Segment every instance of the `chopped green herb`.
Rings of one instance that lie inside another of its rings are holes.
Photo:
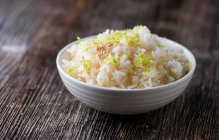
[[[145,72],[149,72],[149,68],[147,67],[143,67],[143,71]]]
[[[164,48],[165,46],[161,44],[160,45],[159,43],[158,48]]]
[[[115,65],[119,62],[116,60],[116,58],[111,55],[109,55],[104,61],[105,63],[109,63],[111,65]]]
[[[86,46],[88,47],[85,47],[85,51],[88,51],[90,48],[90,46]]]
[[[153,57],[152,56],[148,54],[138,53],[137,57],[139,62],[140,62],[140,64],[144,65],[148,65],[152,64],[152,59]]]
[[[142,25],[138,25],[136,26],[135,26],[134,30],[138,30],[137,31],[141,30],[145,28],[146,27]]]
[[[125,54],[126,58],[129,59],[131,58],[131,55],[129,54]]]
[[[75,67],[72,67],[67,69],[67,73],[69,74],[73,73],[76,69]]]
[[[77,40],[81,40],[81,39],[78,35],[76,38]]]
[[[87,72],[90,72],[91,68],[91,64],[90,60],[84,60],[83,58],[82,62],[84,67]]]
[[[191,70],[192,66],[192,62],[190,60],[189,62],[189,72]]]
[[[139,35],[137,34],[135,34],[131,37],[130,38],[128,42],[128,45],[135,47],[142,47],[141,41]]]

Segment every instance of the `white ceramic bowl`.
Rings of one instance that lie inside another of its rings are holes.
[[[119,114],[137,114],[146,112],[154,110],[159,108],[169,103],[175,99],[180,95],[181,95],[190,82],[196,66],[196,61],[192,53],[188,49],[177,43],[173,41],[164,38],[160,38],[160,40],[173,46],[177,47],[182,48],[187,58],[191,61],[192,65],[190,72],[182,78],[174,82],[164,85],[156,87],[149,89],[114,89],[96,86],[90,85],[80,81],[70,76],[65,72],[61,66],[61,59],[67,55],[66,50],[73,44],[78,42],[76,41],[68,45],[61,50],[58,55],[56,61],[57,67],[62,80],[66,87],[70,92],[73,95],[79,100],[91,107],[98,110],[110,113]],[[83,39],[89,39],[95,37],[94,36]]]

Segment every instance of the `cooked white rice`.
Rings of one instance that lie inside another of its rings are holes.
[[[90,40],[82,40],[78,39],[79,43],[78,44],[74,44],[66,51],[70,54],[70,58],[62,60],[63,64],[62,66],[68,74],[77,79],[86,83],[99,86],[114,88],[126,88],[130,89],[143,88],[149,88],[158,86],[166,84],[177,80],[181,78],[188,73],[189,69],[189,61],[185,56],[183,50],[179,48],[174,48],[163,43],[159,41],[158,36],[154,34],[151,34],[150,30],[145,26],[137,26],[132,29],[122,30],[107,30],[99,35],[95,38]]]

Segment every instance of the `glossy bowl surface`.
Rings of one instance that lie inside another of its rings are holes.
[[[180,44],[165,38],[159,37],[160,41],[171,45],[172,46],[182,48],[186,56],[191,62],[192,66],[190,72],[186,75],[180,79],[171,83],[149,89],[118,89],[108,88],[90,85],[80,81],[70,76],[65,72],[61,66],[61,59],[67,57],[66,49],[70,47],[74,43],[79,43],[76,41],[71,43],[62,49],[59,53],[56,60],[57,67],[61,78],[64,84],[71,94],[75,96],[77,99],[91,107],[98,110],[110,113],[117,114],[137,114],[146,112],[154,110],[159,108],[169,103],[175,99],[182,94],[185,89],[188,85],[193,75],[196,66],[196,62],[195,58],[191,52],[186,48]],[[96,36],[91,36],[83,39],[90,39]]]

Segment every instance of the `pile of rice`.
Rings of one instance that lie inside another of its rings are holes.
[[[188,60],[185,56],[183,50],[179,48],[175,48],[161,42],[156,34],[151,34],[150,30],[145,26],[136,26],[132,29],[122,30],[107,30],[103,33],[99,34],[94,38],[89,40],[82,40],[78,38],[78,43],[72,45],[67,51],[70,56],[68,59],[63,59],[63,64],[62,66],[67,73],[73,77],[79,80],[89,84],[105,87],[116,88],[126,88],[130,89],[143,88],[149,88],[158,86],[173,82],[181,78],[188,73],[190,69]]]

